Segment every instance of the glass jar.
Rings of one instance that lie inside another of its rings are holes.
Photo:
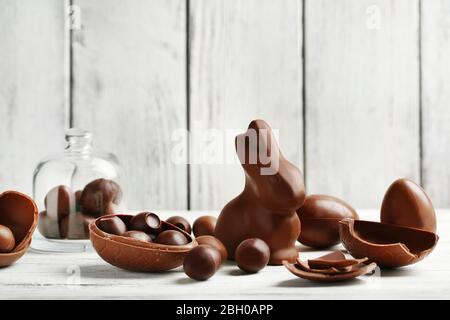
[[[88,226],[90,222],[103,215],[110,214],[125,210],[124,191],[124,175],[117,159],[113,154],[96,150],[92,146],[92,134],[87,131],[73,128],[66,131],[67,146],[61,154],[48,157],[40,162],[34,172],[33,187],[34,199],[39,209],[38,233],[33,241],[32,247],[37,250],[50,251],[83,251],[87,249],[89,236]]]

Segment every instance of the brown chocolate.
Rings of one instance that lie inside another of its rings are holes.
[[[6,227],[7,226],[0,225],[0,253],[8,253],[12,251],[14,249],[15,245],[15,239],[13,234],[10,228]]]
[[[7,191],[0,194],[0,225],[4,226],[10,229],[13,234],[15,241],[15,246],[9,253],[0,253],[0,267],[8,266],[12,264],[24,255],[30,244],[32,235],[37,225],[38,219],[38,210],[36,205],[32,199],[26,195],[15,191]]]
[[[222,259],[223,262],[227,260],[228,256],[228,254],[226,248],[222,242],[220,240],[213,236],[206,235],[204,236],[196,237],[196,240],[199,245],[209,245],[215,248],[220,252]]]
[[[268,264],[270,256],[270,249],[268,245],[263,240],[256,238],[251,238],[245,240],[241,242],[237,248],[235,253],[235,257],[238,267],[244,271],[251,273],[255,273],[261,270]]]
[[[159,217],[155,214],[150,212],[143,212],[134,216],[131,220],[129,224],[130,231],[131,230],[141,231],[153,236],[154,239],[161,230],[161,221]]]
[[[127,228],[125,224],[119,217],[115,216],[108,216],[103,218],[98,221],[98,227],[103,231],[110,234],[119,235],[123,235],[127,230]]]
[[[182,233],[189,240],[187,244],[178,246],[158,244],[159,243],[148,243],[128,237],[120,236],[106,233],[99,229],[98,223],[103,218],[99,218],[89,225],[90,233],[90,238],[94,248],[101,258],[107,262],[117,267],[128,270],[146,272],[157,272],[169,270],[183,265],[183,260],[189,251],[198,244],[193,237],[176,227],[162,220],[162,230],[176,230]],[[131,215],[112,215],[105,217],[118,216],[128,227],[133,216]]]
[[[416,228],[435,233],[436,231],[436,218],[434,208],[430,199],[424,190],[418,185],[412,181],[407,179],[398,179],[388,189],[384,197],[381,209],[381,223],[392,224],[402,226]]]
[[[348,259],[344,256],[342,252],[336,251],[329,254],[323,256],[319,258],[313,259],[308,260],[308,267],[315,269],[327,269],[331,268],[340,269],[344,269],[366,262],[369,258],[355,259]]]
[[[177,216],[172,216],[165,221],[176,226],[186,232],[190,234],[191,232],[191,226],[187,219],[183,218],[185,217]]]
[[[45,205],[48,216],[53,219],[59,221],[68,216],[71,211],[71,204],[74,198],[72,198],[72,192],[70,188],[64,185],[60,185],[51,189],[47,194],[44,200]]]
[[[216,226],[217,220],[217,218],[213,216],[201,216],[194,221],[193,228],[193,233],[195,237],[197,237],[207,235],[214,235],[214,231]]]
[[[191,250],[187,255],[184,260],[183,267],[184,271],[190,278],[201,281],[206,280],[213,276],[219,268],[222,260],[219,251],[213,247],[208,245],[199,245]]]
[[[214,235],[225,244],[230,258],[234,260],[236,247],[244,240],[250,238],[260,238],[268,244],[271,254],[269,264],[281,264],[283,260],[295,262],[298,254],[295,243],[300,233],[300,221],[295,211],[303,204],[305,197],[305,189],[302,174],[298,168],[284,158],[278,147],[274,136],[269,125],[260,119],[251,122],[246,133],[236,136],[236,150],[245,172],[246,181],[244,191],[224,207],[218,219]],[[264,159],[261,155],[270,155],[269,159]],[[257,141],[245,137],[257,137]]]
[[[132,231],[128,231],[123,234],[124,237],[129,237],[138,240],[146,242],[152,242],[152,238],[147,234],[141,231],[140,231],[130,230]]]
[[[367,221],[348,219],[344,219],[339,223],[340,229],[340,234],[344,247],[349,251],[351,255],[357,258],[368,257],[370,261],[376,262],[380,267],[389,268],[400,267],[415,263],[426,257],[434,248],[438,240],[438,236],[434,233],[423,230],[389,224]]]
[[[100,216],[114,213],[116,207],[120,202],[122,198],[122,191],[119,185],[114,181],[102,178],[93,181],[86,185],[80,197],[80,203],[83,213],[96,217],[100,217]]]
[[[298,240],[303,244],[315,248],[326,248],[340,243],[339,230],[339,220],[346,218],[359,219],[358,215],[354,209],[349,204],[338,198],[326,195],[308,195],[302,207],[297,211],[301,224],[301,232]]]
[[[162,232],[156,237],[155,242],[161,244],[178,246],[180,245],[184,245],[188,243],[188,239],[186,238],[182,232],[175,230],[166,230]]]
[[[52,239],[59,239],[61,238],[60,231],[60,227],[57,221],[53,219],[48,216],[46,211],[43,211],[39,213],[39,218],[38,229],[41,234],[42,235],[47,238]]]

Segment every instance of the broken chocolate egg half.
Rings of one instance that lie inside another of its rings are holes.
[[[368,257],[371,261],[376,262],[381,268],[397,268],[415,263],[426,257],[435,247],[439,238],[435,233],[436,227],[436,220],[435,211],[430,199],[423,189],[412,181],[405,179],[397,179],[389,188],[384,197],[381,210],[381,222],[361,221],[350,219],[343,219],[339,224],[340,237],[345,248],[355,257]]]
[[[38,219],[38,210],[36,205],[32,199],[26,195],[15,191],[7,191],[0,194],[0,225],[10,229],[14,237],[15,245],[11,251],[6,253],[0,253],[0,267],[10,266],[24,255],[31,243],[32,235],[37,225]]]
[[[101,258],[110,264],[120,268],[132,271],[147,272],[158,272],[173,269],[182,265],[185,257],[191,249],[198,245],[195,239],[189,234],[177,227],[164,221],[161,221],[161,232],[168,230],[172,230],[180,232],[187,238],[187,244],[179,245],[167,245],[154,242],[146,242],[130,237],[106,233],[100,229],[99,224],[102,219],[116,217],[120,218],[128,228],[134,215],[119,214],[104,216],[99,218],[89,225],[90,235],[90,239],[94,248]]]
[[[312,260],[304,261],[297,259],[296,264],[291,264],[286,261],[282,262],[288,270],[293,274],[301,278],[313,281],[322,282],[335,282],[347,280],[372,272],[376,267],[376,263],[364,264],[368,260],[367,258],[359,259],[347,259],[343,253],[339,251],[335,251],[333,252]]]
[[[301,230],[298,241],[304,245],[315,248],[325,248],[333,246],[340,243],[339,228],[339,221],[345,218],[359,219],[357,212],[347,203],[340,199],[332,196],[315,194],[307,196],[303,205],[297,211],[301,224]]]

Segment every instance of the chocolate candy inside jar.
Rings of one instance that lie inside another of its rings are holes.
[[[74,252],[86,251],[90,245],[89,238],[89,223],[102,216],[118,213],[125,210],[124,189],[124,175],[116,157],[112,154],[94,149],[92,145],[92,134],[88,131],[72,128],[67,131],[65,136],[67,145],[64,151],[59,154],[47,157],[39,163],[34,173],[33,188],[34,199],[39,209],[39,215],[38,232],[33,241],[33,248],[42,251],[51,251]]]

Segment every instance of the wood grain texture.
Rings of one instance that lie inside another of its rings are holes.
[[[421,45],[422,53],[422,76],[423,154],[423,182],[426,189],[430,194],[435,206],[444,207],[450,206],[450,117],[450,3],[446,1],[422,1],[422,41]]]
[[[391,182],[398,177],[407,177],[418,181],[420,176],[419,97],[418,27],[419,13],[417,1],[401,0],[341,0],[337,1],[316,0],[305,3],[306,89],[306,161],[307,183],[309,193],[325,193],[342,197],[354,206],[380,208],[383,194]]]
[[[234,155],[234,138],[237,133],[244,132],[251,120],[261,118],[267,121],[274,129],[278,129],[281,148],[287,158],[302,168],[302,98],[301,23],[301,0],[278,1],[274,0],[190,0],[190,127],[192,132],[200,128],[218,130],[208,138],[193,137],[191,147],[191,156],[199,157],[214,149],[214,143],[219,146],[216,158],[209,158],[213,164],[203,161],[200,165],[196,159],[190,167],[191,183],[191,209],[220,209],[243,189],[244,181],[244,174]],[[218,164],[222,158],[224,164]]]
[[[15,189],[31,195],[33,172],[40,159],[59,150],[64,144],[64,129],[67,119],[65,96],[66,85],[65,64],[65,40],[64,1],[54,0],[38,1],[26,0],[22,1],[8,0],[0,0],[0,147],[0,190]]]
[[[282,266],[269,266],[255,274],[242,276],[235,264],[229,261],[208,281],[197,282],[188,278],[180,268],[164,273],[137,273],[118,269],[105,262],[93,251],[77,254],[41,254],[30,251],[20,260],[11,267],[0,269],[0,299],[175,299],[184,300],[188,297],[194,299],[293,299],[297,300],[312,299],[388,299],[450,299],[450,258],[448,254],[450,247],[450,210],[437,212],[440,240],[434,251],[425,259],[419,263],[395,270],[377,270],[373,276],[363,276],[351,282],[328,284],[317,283],[295,277]],[[300,246],[302,259],[309,259],[321,256],[327,252],[312,251]],[[362,218],[368,220],[379,220],[379,214],[377,210],[367,211],[358,210]],[[191,222],[200,215],[204,215],[204,211],[175,213],[189,218]],[[160,213],[162,218],[167,218],[175,212]],[[343,249],[339,244],[336,249]]]
[[[187,209],[187,164],[176,164],[171,160],[172,138],[173,130],[186,129],[186,0],[168,0],[99,1],[77,0],[73,2],[81,8],[82,16],[82,29],[74,31],[73,40],[73,103],[74,125],[92,130],[95,144],[116,154],[120,160],[128,176],[127,195],[128,206],[133,208],[162,209],[160,208]]]

